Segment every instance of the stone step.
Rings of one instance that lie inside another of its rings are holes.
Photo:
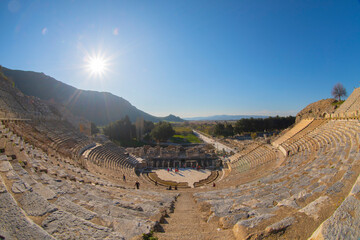
[[[22,207],[29,216],[42,216],[48,213],[55,212],[58,208],[54,205],[50,203],[40,195],[34,192],[27,191],[19,197],[18,201],[21,205]]]
[[[6,239],[29,239],[34,240],[39,239],[52,240],[56,239],[54,238],[28,218],[26,216],[24,212],[17,204],[15,200],[9,192],[8,192],[6,187],[3,183],[1,176],[0,177],[0,235]]]
[[[104,239],[112,234],[112,230],[106,227],[100,226],[90,222],[77,217],[65,211],[60,210],[52,213],[46,217],[42,223],[42,226],[46,231],[57,239]]]
[[[199,225],[194,222],[193,224],[184,224],[180,222],[178,223],[172,223],[168,225],[162,225],[165,232],[172,232],[176,230],[178,232],[186,232],[190,229],[193,229],[195,225],[196,227],[199,231],[204,231],[208,229],[208,226],[204,224],[205,225]]]
[[[90,220],[94,218],[96,215],[97,214],[84,208],[68,200],[64,197],[59,197],[55,203],[57,206],[65,210],[66,211],[71,213],[78,217],[86,220]]]
[[[155,236],[160,240],[185,240],[183,239],[192,240],[230,240],[235,238],[232,235],[231,231],[227,231],[224,235],[224,231],[215,232],[211,231],[207,232],[199,232],[195,228],[193,232],[174,232],[156,233]]]

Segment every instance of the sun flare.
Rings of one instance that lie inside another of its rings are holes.
[[[108,61],[106,57],[99,55],[95,55],[91,56],[87,56],[86,59],[86,67],[88,71],[89,71],[91,76],[100,76],[100,77],[104,75],[108,69],[107,70],[108,65]]]
[[[90,70],[91,68],[92,72],[100,74],[103,73],[103,72],[105,68],[105,63],[104,59],[96,58],[94,58],[90,60],[89,64]]]

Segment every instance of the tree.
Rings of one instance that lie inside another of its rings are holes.
[[[150,121],[146,121],[145,119],[144,124],[144,132],[145,134],[149,134],[154,127],[154,123]]]
[[[224,137],[226,137],[233,136],[234,134],[234,129],[232,125],[233,124],[230,124],[226,123],[225,128]]]
[[[160,122],[155,125],[155,126],[151,131],[150,136],[158,142],[164,142],[166,141],[175,134],[175,131],[173,129],[171,124],[167,122]]]
[[[217,123],[214,128],[214,134],[217,136],[222,136],[226,137],[233,136],[234,134],[234,129],[231,123],[225,123],[225,125],[222,123]]]
[[[295,121],[295,117],[290,116],[286,117],[282,117],[276,116],[277,117],[262,118],[258,118],[242,119],[238,120],[235,124],[234,133],[243,134],[241,133],[252,132],[260,132],[267,131],[280,130],[288,127],[294,123]]]
[[[347,94],[346,90],[342,84],[341,83],[337,83],[333,88],[331,94],[332,92],[332,96],[340,101],[341,99],[341,97],[343,97],[347,96]]]
[[[128,116],[124,116],[126,117],[122,119],[115,122],[111,123],[104,128],[104,134],[110,138],[111,140],[124,141],[128,141],[132,139],[135,135],[136,130],[134,125],[131,122]]]
[[[97,127],[95,123],[91,122],[91,135],[93,135],[99,133],[99,129]]]
[[[214,134],[217,136],[222,136],[224,134],[225,128],[224,124],[220,123],[217,123],[214,129]]]

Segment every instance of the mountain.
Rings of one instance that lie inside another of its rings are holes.
[[[202,117],[198,117],[184,118],[185,120],[196,121],[206,121],[204,120],[213,121],[222,121],[239,120],[245,118],[266,118],[270,116],[249,115],[214,115],[212,116]]]
[[[142,117],[146,120],[155,122],[162,121],[181,122],[185,120],[170,114],[168,117],[156,117],[138,109],[129,102],[122,98],[107,92],[81,90],[61,82],[45,74],[31,71],[13,70],[2,67],[2,70],[5,75],[15,83],[15,86],[25,94],[31,96],[37,97],[41,99],[62,104],[73,114],[77,116],[82,117],[99,125],[105,125],[109,123],[120,119],[128,115],[131,121],[136,121],[136,119]]]
[[[181,118],[177,116],[171,114],[166,117],[158,117],[161,121],[176,122],[183,122],[185,121]]]

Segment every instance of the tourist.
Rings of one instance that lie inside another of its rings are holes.
[[[213,183],[213,187],[216,187],[216,185],[214,181]]]
[[[168,190],[172,190],[172,186],[170,185],[168,189]]]
[[[155,186],[159,185],[158,184],[156,180],[155,182]]]
[[[126,177],[123,173],[123,181],[126,182]]]
[[[167,170],[169,173],[169,168]]]
[[[140,184],[137,180],[135,183],[136,189],[139,189]]]
[[[177,190],[177,185],[175,185],[174,189]]]

